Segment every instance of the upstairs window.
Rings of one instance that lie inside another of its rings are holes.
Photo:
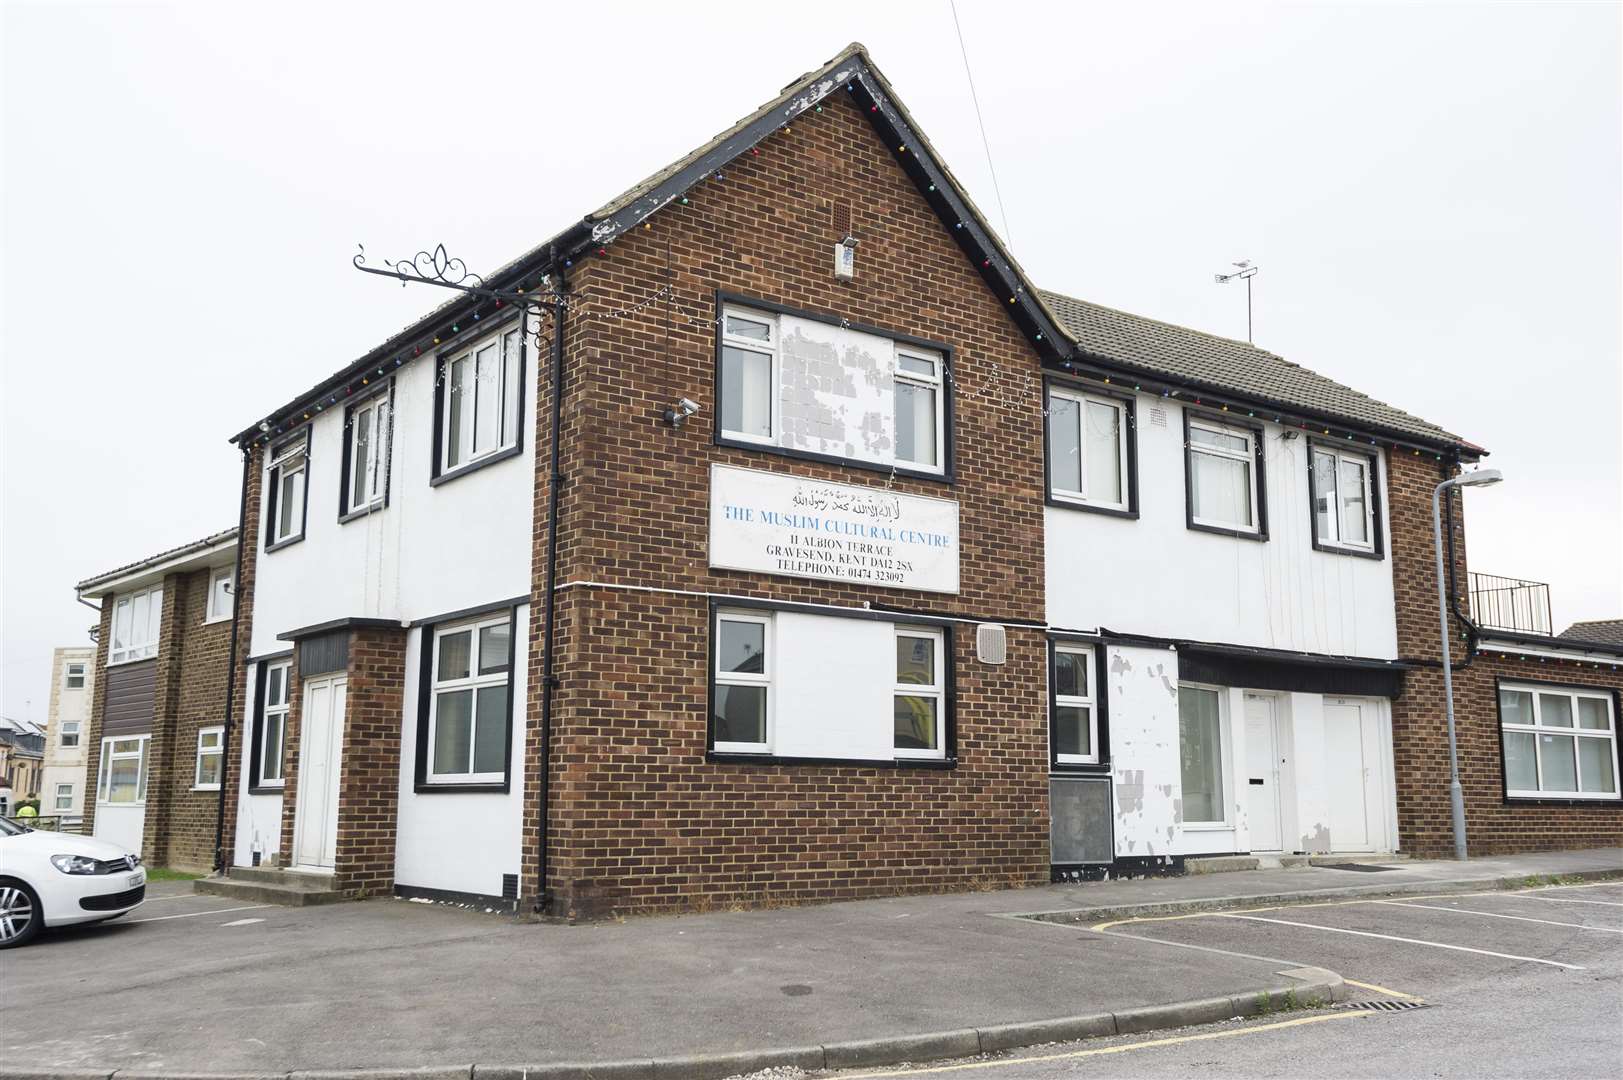
[[[1125,400],[1091,394],[1057,385],[1050,388],[1048,407],[1049,461],[1049,495],[1056,502],[1127,514],[1134,510],[1129,472],[1130,450],[1131,404]]]
[[[1613,695],[1609,691],[1507,683],[1498,688],[1506,794],[1513,798],[1619,799],[1620,795],[1617,762],[1617,725]]]
[[[160,586],[115,597],[108,657],[109,665],[138,661],[156,656],[158,649],[164,592]]]
[[[66,720],[61,723],[59,730],[59,745],[64,748],[74,748],[79,746],[81,737],[81,722],[77,720]]]
[[[942,377],[942,359],[939,353],[912,348],[898,347],[896,351],[895,398],[896,460],[931,470],[939,469],[942,461],[941,399]]]
[[[65,677],[64,688],[70,690],[83,690],[85,686],[87,666],[84,662],[71,662],[65,665]]]
[[[307,429],[273,449],[267,475],[266,490],[268,494],[266,509],[267,516],[266,545],[267,551],[299,540],[304,536],[306,513],[309,433]]]
[[[348,408],[346,412],[344,467],[341,479],[341,516],[361,513],[384,506],[388,485],[391,439],[390,394],[385,390]]]
[[[194,774],[194,790],[219,790],[223,769],[224,754],[223,747],[223,726],[214,726],[199,729]]]
[[[520,443],[523,361],[520,329],[516,327],[480,340],[465,349],[448,354],[440,366],[438,449],[437,473],[441,476],[464,469],[508,451],[516,451]]]
[[[729,437],[755,442],[772,443],[776,431],[775,418],[777,354],[777,325],[775,316],[728,308],[723,319],[721,354],[721,431]]]
[[[512,619],[510,611],[497,616],[433,630],[427,745],[427,784],[497,784],[506,783],[511,715],[512,643]]]
[[[941,631],[898,627],[895,632],[896,666],[896,683],[894,689],[894,744],[896,757],[940,758],[945,756],[943,735],[944,689],[942,670],[942,635]]]
[[[206,621],[212,622],[229,620],[233,615],[233,584],[234,570],[230,566],[213,570],[210,580],[210,590],[207,604]]]
[[[1266,540],[1265,513],[1262,503],[1260,429],[1230,424],[1186,412],[1186,473],[1189,527]]]
[[[1311,451],[1310,483],[1313,511],[1314,539],[1316,547],[1370,554],[1377,554],[1377,527],[1375,499],[1375,461],[1370,455],[1315,444]]]

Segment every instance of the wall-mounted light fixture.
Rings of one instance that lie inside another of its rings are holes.
[[[684,397],[679,399],[675,405],[664,410],[662,418],[674,428],[682,427],[686,419],[700,410],[700,405],[690,399]]]
[[[854,278],[854,263],[855,251],[859,241],[855,236],[847,235],[834,247],[834,274],[837,279],[850,280]]]

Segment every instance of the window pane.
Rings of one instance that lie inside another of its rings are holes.
[[[1190,442],[1243,453],[1249,451],[1249,441],[1246,437],[1208,430],[1197,426],[1190,426]]]
[[[116,803],[138,802],[139,758],[114,759],[111,764],[108,797],[108,801]]]
[[[1529,732],[1508,731],[1503,733],[1505,766],[1507,789],[1513,791],[1538,791],[1538,784],[1534,740],[1534,735]]]
[[[1539,697],[1539,709],[1540,721],[1543,726],[1569,728],[1573,726],[1572,699],[1564,695],[1545,694],[1541,693]]]
[[[726,335],[731,336],[767,342],[771,341],[771,327],[769,323],[740,317],[735,315],[727,315],[726,320]]]
[[[935,686],[935,639],[902,635],[896,636],[897,663],[897,684]]]
[[[717,743],[737,743],[760,744],[765,742],[765,730],[767,690],[764,686],[730,686],[716,685],[714,689],[714,738]]]
[[[1333,455],[1315,451],[1313,455],[1314,511],[1318,537],[1322,540],[1340,540],[1333,509],[1338,504],[1336,463]]]
[[[1250,466],[1247,462],[1195,452],[1191,455],[1191,477],[1193,511],[1196,518],[1202,521],[1250,527],[1252,523],[1250,489]]]
[[[231,595],[232,575],[228,573],[221,573],[214,576],[211,583],[210,604],[209,617],[225,617],[232,613]]]
[[[471,384],[471,359],[465,357],[453,362],[449,369],[446,388],[447,400],[447,422],[446,441],[447,467],[454,467],[465,460],[471,448],[472,435],[471,414],[472,401]]]
[[[472,719],[473,691],[468,689],[436,694],[435,736],[431,771],[436,774],[463,774],[469,771],[470,740]]]
[[[771,437],[771,359],[769,355],[728,346],[723,348],[722,367],[722,426],[724,431],[758,437]]]
[[[199,744],[202,749],[207,750],[218,748],[221,743],[221,732],[217,731],[207,731],[199,733]]]
[[[1086,409],[1087,429],[1086,433],[1087,445],[1086,459],[1088,482],[1087,492],[1090,500],[1106,503],[1119,503],[1123,501],[1121,487],[1120,438],[1121,411],[1117,408],[1095,402],[1088,402]]]
[[[274,781],[282,779],[282,749],[284,722],[284,714],[274,714],[266,717],[264,734],[261,753],[260,773],[263,780]]]
[[[1091,755],[1090,720],[1089,709],[1080,707],[1061,707],[1055,710],[1055,753],[1062,755]]]
[[[898,380],[895,384],[896,438],[896,460],[932,466],[936,466],[936,425],[935,420],[936,392],[934,388],[918,386]]]
[[[134,599],[132,605],[132,623],[130,645],[135,646],[147,644],[152,639],[147,636],[146,629],[148,625],[151,606],[151,593],[137,595]]]
[[[113,622],[113,633],[111,649],[115,652],[119,652],[128,647],[130,631],[133,624],[132,617],[132,605],[128,598],[117,600]]]
[[[1080,407],[1078,401],[1060,397],[1051,397],[1050,402],[1049,433],[1050,443],[1050,470],[1052,487],[1056,490],[1081,493],[1081,456],[1079,432]]]
[[[277,539],[283,539],[296,534],[302,525],[303,507],[304,472],[301,467],[299,470],[283,474],[279,496]]]
[[[936,700],[932,698],[904,695],[898,695],[895,699],[894,715],[895,749],[937,750]]]
[[[220,769],[223,756],[217,752],[205,754],[199,761],[197,780],[198,785],[218,785],[220,781]]]
[[[1539,745],[1541,780],[1540,790],[1547,792],[1573,792],[1577,791],[1573,736],[1539,735]]]
[[[902,371],[932,377],[936,376],[936,364],[934,360],[898,352],[897,357],[898,369]]]
[[[511,637],[511,623],[502,624],[480,628],[479,665],[478,670],[480,675],[502,672],[509,669],[509,649]]]
[[[1530,692],[1515,690],[1501,690],[1499,695],[1502,724],[1530,725],[1534,724],[1532,697]]]
[[[368,477],[369,456],[371,451],[371,431],[372,413],[370,409],[363,409],[353,416],[353,442],[351,454],[351,508],[365,504],[369,500]]]
[[[718,671],[755,674],[764,674],[764,640],[765,628],[763,624],[722,619],[718,629]]]
[[[458,632],[445,634],[439,637],[438,642],[439,652],[437,674],[437,681],[442,682],[470,677],[470,655],[472,630],[464,630]]]
[[[1221,766],[1220,718],[1217,692],[1196,688],[1179,688],[1181,778],[1184,822],[1220,822],[1224,820],[1224,793]]]
[[[1605,701],[1593,698],[1578,698],[1578,719],[1580,728],[1594,730],[1608,730],[1610,727],[1609,712]]]
[[[154,654],[160,635],[160,626],[163,602],[163,594],[161,590],[155,589],[149,593],[150,604],[147,613],[146,635],[141,644],[147,646],[144,654],[149,655]]]
[[[506,333],[503,340],[503,414],[501,440],[503,446],[515,444],[520,426],[519,406],[520,402],[519,383],[521,341],[517,330]]]
[[[1614,790],[1613,742],[1609,739],[1599,738],[1578,739],[1579,772],[1581,785],[1580,790],[1584,792],[1607,793]]]
[[[504,771],[506,759],[506,745],[508,706],[508,689],[506,685],[479,688],[477,692],[477,725],[475,733],[473,773],[498,773]]]
[[[1057,696],[1071,697],[1086,696],[1089,691],[1087,683],[1086,667],[1087,657],[1082,654],[1064,651],[1055,651],[1055,692]]]
[[[274,667],[268,670],[267,680],[266,705],[271,706],[287,703],[286,686],[287,667]]]
[[[1368,524],[1366,518],[1367,482],[1366,467],[1358,461],[1342,460],[1341,465],[1341,511],[1342,539],[1349,543],[1366,543],[1368,539]]]
[[[478,351],[475,358],[477,386],[475,397],[475,424],[474,453],[486,453],[498,445],[502,412],[501,393],[503,384],[499,345],[494,342]]]

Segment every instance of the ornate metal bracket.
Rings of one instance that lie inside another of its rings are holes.
[[[383,260],[383,268],[368,265],[364,245],[358,245],[358,251],[351,261],[355,268],[366,273],[398,279],[404,288],[407,283],[423,283],[451,289],[538,311],[548,307],[548,300],[541,295],[515,290],[496,289],[487,285],[483,277],[469,270],[464,260],[449,255],[442,243],[430,251],[420,251],[410,260]]]

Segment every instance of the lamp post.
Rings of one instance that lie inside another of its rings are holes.
[[[1455,858],[1462,861],[1467,859],[1466,831],[1462,789],[1459,774],[1452,682],[1451,649],[1440,508],[1443,494],[1454,487],[1489,486],[1501,482],[1503,478],[1500,471],[1492,469],[1480,469],[1445,480],[1435,487],[1432,502],[1438,599],[1450,768],[1450,794]]]
[[[1247,309],[1247,342],[1254,344],[1252,324],[1252,291],[1251,279],[1259,272],[1259,268],[1249,260],[1242,260],[1232,263],[1238,270],[1227,274],[1219,273],[1214,275],[1215,282],[1221,285],[1236,279],[1244,280],[1246,287]]]

